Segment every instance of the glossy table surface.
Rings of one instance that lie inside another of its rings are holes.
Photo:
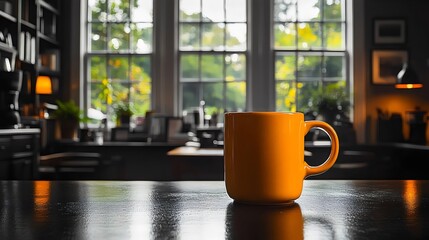
[[[429,181],[369,181],[305,180],[303,195],[291,206],[254,206],[235,203],[226,195],[224,182],[194,182],[84,181],[55,182],[41,181],[0,181],[0,239],[192,239],[390,239],[429,239]]]

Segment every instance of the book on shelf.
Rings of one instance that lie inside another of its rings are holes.
[[[31,42],[30,57],[30,62],[34,64],[36,63],[36,44],[35,37],[31,37],[30,44]]]
[[[19,59],[23,61],[25,60],[25,32],[21,32],[20,34],[20,38],[19,55]]]
[[[59,70],[59,66],[60,64],[59,60],[60,58],[59,53],[60,55],[59,50],[53,49],[49,49],[40,54],[39,59],[40,66],[41,68],[53,71],[55,71]]]
[[[27,62],[31,62],[31,34],[28,32],[26,32],[25,37],[25,61]]]
[[[34,36],[33,36],[28,32],[21,32],[20,37],[19,55],[19,59],[26,62],[34,64],[36,63],[36,40]]]

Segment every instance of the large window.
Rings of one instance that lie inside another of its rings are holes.
[[[153,5],[152,0],[88,0],[87,28],[88,36],[86,60],[87,65],[87,106],[100,110],[111,119],[115,117],[112,112],[116,105],[123,104],[130,105],[137,115],[144,115],[151,107],[151,68],[153,29]]]
[[[114,120],[113,109],[119,103],[131,104],[137,116],[144,116],[147,110],[151,110],[170,115],[180,115],[191,112],[204,100],[206,115],[217,113],[222,116],[224,111],[247,111],[258,110],[295,111],[320,113],[321,101],[337,104],[339,109],[348,110],[352,94],[349,72],[347,33],[346,0],[281,0],[259,1],[237,0],[88,0],[88,6],[86,27],[87,33],[85,105],[100,110]]]
[[[247,27],[246,0],[179,0],[179,69],[180,106],[183,111],[198,107],[201,100],[205,101],[206,114],[210,115],[216,112],[245,110],[246,104],[246,73]]]
[[[318,111],[322,100],[334,102],[341,108],[342,103],[346,108],[349,101],[349,83],[347,71],[345,8],[345,0],[274,0],[274,21],[273,30],[275,74],[276,98],[276,111]]]

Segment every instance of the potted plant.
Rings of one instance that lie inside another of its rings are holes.
[[[116,117],[116,121],[118,126],[124,125],[128,125],[130,123],[130,119],[134,112],[133,111],[131,108],[130,104],[118,103],[114,108],[115,113]]]
[[[349,121],[347,116],[349,111],[350,105],[350,101],[347,95],[345,90],[342,86],[337,84],[334,84],[324,88],[323,91],[319,91],[313,95],[312,111],[316,112],[316,115],[322,117],[324,122],[325,121],[332,124],[336,121]]]
[[[77,136],[77,131],[79,123],[80,122],[85,120],[83,114],[78,105],[77,105],[72,101],[61,101],[57,100],[56,102],[58,107],[53,113],[52,116],[58,121],[60,128],[61,139],[75,139]]]

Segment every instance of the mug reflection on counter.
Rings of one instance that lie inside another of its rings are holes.
[[[235,202],[229,204],[227,208],[226,219],[226,239],[299,239],[303,239],[304,233],[304,225],[302,213],[299,204],[295,203],[288,205],[274,205],[270,206],[262,205],[249,205]]]

